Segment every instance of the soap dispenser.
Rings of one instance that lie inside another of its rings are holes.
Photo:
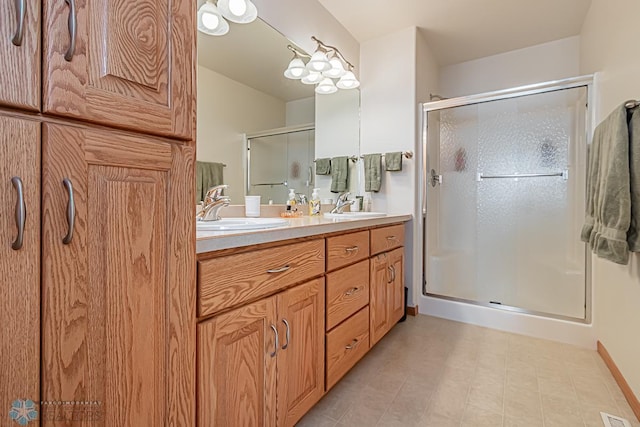
[[[286,209],[288,212],[295,211],[296,199],[295,189],[289,189],[289,193],[287,202],[286,203]]]
[[[309,205],[309,215],[312,216],[316,216],[320,215],[321,211],[321,204],[319,196],[318,188],[314,188],[312,194],[311,199]]]

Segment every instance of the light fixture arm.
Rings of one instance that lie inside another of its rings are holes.
[[[310,58],[311,56],[305,53],[300,51],[293,46],[291,45],[287,45],[287,49],[288,49],[293,52],[294,56],[295,57],[293,58],[298,57]]]
[[[332,52],[341,60],[348,66],[349,71],[351,71],[355,68],[344,56],[337,48],[326,44],[321,41],[314,36],[311,36],[311,39],[317,43],[325,52]]]

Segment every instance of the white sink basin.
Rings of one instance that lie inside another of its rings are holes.
[[[388,215],[386,213],[378,212],[346,212],[342,213],[325,213],[323,217],[330,219],[358,219],[373,218],[384,217]]]
[[[196,221],[196,231],[221,231],[244,230],[253,230],[273,228],[283,226],[288,224],[287,220],[280,218],[223,218],[216,221]]]

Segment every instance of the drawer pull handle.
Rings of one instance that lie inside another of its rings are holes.
[[[24,26],[26,11],[26,0],[15,0],[17,15],[16,23],[17,23],[16,31],[12,39],[12,43],[16,46],[20,46],[22,45],[24,30]]]
[[[390,241],[396,241],[399,239],[395,236],[393,235],[391,236],[387,236],[386,239]]]
[[[77,21],[75,0],[65,0],[69,7],[68,27],[70,39],[70,43],[67,51],[64,57],[67,62],[71,61],[75,53],[76,45]]]
[[[274,333],[275,337],[274,351],[271,354],[270,352],[270,357],[275,357],[277,353],[279,346],[279,340],[278,331],[275,325],[271,324],[270,326]]]
[[[285,333],[286,342],[281,348],[282,350],[286,350],[288,347],[290,339],[290,325],[286,319],[282,319],[282,322],[285,324],[286,328],[286,335]]]
[[[274,269],[266,270],[268,271],[266,272],[271,274],[284,272],[290,269],[291,267],[288,265],[283,266],[283,267]]]
[[[67,245],[71,243],[73,238],[75,223],[75,202],[73,186],[71,180],[67,178],[63,178],[63,184],[67,190],[69,199],[67,209],[67,213],[68,231],[66,235],[63,240],[63,244]]]
[[[351,296],[360,291],[360,288],[358,287],[353,287],[345,292],[346,297],[347,296]]]
[[[24,198],[23,184],[21,179],[16,176],[11,179],[12,183],[16,190],[18,196],[17,199],[15,211],[15,219],[18,232],[16,239],[12,245],[12,249],[17,251],[21,249],[23,245],[24,232],[25,228],[26,218],[26,206]]]
[[[351,343],[345,346],[345,349],[348,350],[352,350],[356,349],[359,344],[359,340],[358,339],[354,339]]]
[[[345,252],[350,253],[358,252],[359,248],[358,246],[352,246],[354,247],[345,248]]]

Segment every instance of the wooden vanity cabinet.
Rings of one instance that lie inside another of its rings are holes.
[[[146,133],[189,139],[193,136],[193,97],[195,93],[195,32],[196,2],[179,0],[43,0],[43,6],[43,112]]]
[[[376,255],[371,259],[370,308],[370,338],[372,346],[380,340],[400,319],[404,313],[404,253],[403,248],[398,248],[392,251]]]
[[[37,403],[39,395],[40,313],[40,122],[0,116],[0,273],[0,287],[1,291],[0,308],[0,407],[7,411],[1,414],[7,423],[7,413],[16,399],[30,399]],[[16,217],[16,209],[25,213],[23,227]],[[18,235],[22,228],[22,240]],[[23,195],[22,201],[19,196],[19,190]]]
[[[192,338],[195,315],[194,265],[189,236],[193,233],[191,204],[194,149],[145,136],[83,127],[45,123],[43,127],[42,189],[42,298],[41,401],[100,402],[91,406],[42,405],[41,416],[43,426],[61,425],[59,419],[81,419],[92,426],[154,425],[189,425],[193,423],[192,413],[195,342]],[[88,422],[87,413],[100,419]]]
[[[20,9],[20,2],[9,0],[3,0],[0,4],[0,105],[34,111],[38,111],[40,107],[41,55],[40,45],[41,33],[41,0],[26,0],[22,3],[25,9]]]
[[[197,328],[198,356],[198,425],[203,427],[222,425],[231,427],[252,425],[285,427],[293,426],[324,394],[324,314],[325,300],[324,277],[319,277],[247,304],[251,294],[226,292],[227,300],[220,296],[216,298],[215,310],[223,311],[240,303],[245,305],[199,323]],[[211,268],[226,266],[235,270],[231,275],[234,283],[244,289],[242,282],[250,281],[254,298],[290,285],[292,280],[321,275],[324,270],[324,240],[312,241],[238,254],[199,262],[200,289],[213,287],[218,279],[227,280],[223,275],[208,274]],[[260,280],[253,280],[268,271],[272,271]],[[282,260],[271,255],[282,254]],[[319,272],[316,260],[321,260]],[[209,294],[200,292],[200,298]],[[238,264],[241,259],[246,263]]]

